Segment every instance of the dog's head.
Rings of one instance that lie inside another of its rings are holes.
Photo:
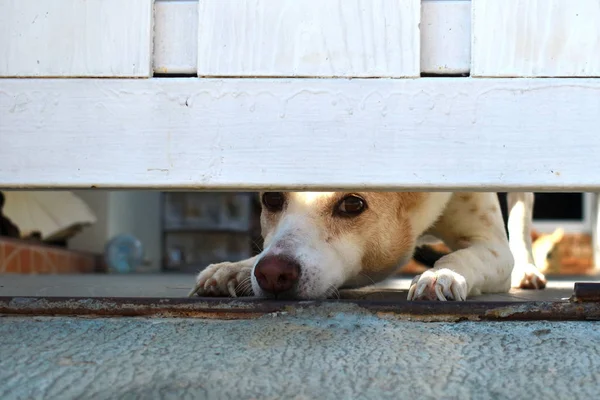
[[[400,192],[389,193],[293,192],[266,192],[260,194],[262,203],[261,224],[265,250],[258,256],[251,275],[254,294],[264,297],[308,299],[325,298],[341,287],[355,287],[364,286],[386,278],[400,265],[406,263],[412,255],[417,237],[421,232],[415,226],[415,217],[426,193]]]

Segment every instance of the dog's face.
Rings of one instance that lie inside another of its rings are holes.
[[[386,278],[399,266],[407,262],[412,255],[417,237],[420,233],[414,226],[415,210],[419,208],[426,194],[409,192],[393,193],[378,192],[358,193],[323,192],[266,192],[260,194],[262,203],[261,224],[264,241],[264,249],[253,268],[251,279],[254,293],[262,297],[270,297],[308,299],[325,298],[341,287],[355,287],[367,285]]]

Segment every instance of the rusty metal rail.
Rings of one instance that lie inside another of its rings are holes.
[[[591,283],[587,282],[583,283],[582,282],[578,282],[574,284],[574,293],[571,299],[572,302],[582,303],[585,302],[600,302],[600,283]]]
[[[600,320],[600,302],[589,301],[533,302],[427,302],[349,300],[313,301],[267,301],[258,299],[172,298],[89,298],[45,297],[0,297],[0,315],[41,316],[151,317],[183,317],[217,319],[248,319],[271,315],[293,315],[306,312],[334,314],[338,312],[363,312],[373,314],[377,316],[419,321],[508,321],[543,320]]]
[[[404,293],[393,291],[394,298],[377,299],[369,298],[369,292],[362,292],[360,297],[338,300],[316,301],[278,301],[249,298],[135,298],[111,297],[0,297],[0,315],[43,316],[135,317],[184,317],[214,319],[246,319],[285,314],[293,316],[297,313],[318,313],[357,312],[368,313],[382,317],[422,321],[455,321],[472,320],[497,321],[510,320],[514,321],[535,320],[600,320],[600,283],[575,283],[573,294],[569,301],[481,301],[455,302],[407,302]]]

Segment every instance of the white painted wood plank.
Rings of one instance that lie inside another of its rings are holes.
[[[50,1],[28,0],[1,0],[0,5],[0,77],[148,77],[151,73],[152,30],[152,0],[54,0]]]
[[[446,75],[469,74],[471,61],[471,12],[470,1],[460,0],[424,0],[421,7],[421,30],[420,73]],[[155,5],[154,73],[168,74],[197,73],[198,31],[197,2],[184,0],[158,0]]]
[[[600,79],[503,79],[423,78],[414,80],[358,79],[239,79],[59,80],[0,80],[0,187],[140,188],[236,190],[264,188],[325,189],[434,189],[599,191],[600,145],[597,132],[600,125]]]
[[[235,0],[199,0],[199,25],[198,74],[202,76],[305,77],[419,77],[419,40],[420,0]]]
[[[432,0],[423,0],[421,7],[421,73],[444,75],[469,74],[471,61],[471,2],[463,0],[444,1]]]
[[[472,76],[490,77],[600,77],[600,0],[473,0],[473,55]]]
[[[155,4],[154,51],[154,73],[169,74],[191,73],[196,74],[197,70],[198,34],[198,3],[194,1],[162,1],[158,0]]]

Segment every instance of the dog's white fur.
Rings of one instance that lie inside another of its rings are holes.
[[[438,260],[432,269],[416,277],[412,282],[408,296],[409,300],[464,300],[469,296],[485,293],[506,292],[513,286],[538,287],[546,280],[533,263],[530,232],[533,201],[533,193],[511,193],[508,198],[510,214],[509,221],[510,245],[505,230],[496,193],[439,193],[375,192],[355,193],[367,202],[366,212],[352,218],[335,218],[332,209],[349,193],[329,192],[286,192],[285,208],[277,213],[263,207],[261,223],[265,249],[258,255],[243,261],[210,265],[198,275],[195,286],[190,295],[213,296],[235,296],[252,294],[259,297],[270,297],[259,286],[252,270],[264,256],[280,255],[295,260],[301,267],[301,274],[293,290],[281,296],[302,299],[317,299],[331,296],[340,288],[365,286],[386,279],[400,266],[409,261],[420,238],[434,236],[446,243],[452,252]]]
[[[534,194],[530,192],[512,192],[507,194],[507,202],[509,213],[508,223],[509,241],[511,251],[515,260],[515,263],[512,274],[512,286],[515,287],[538,289],[544,288],[546,284],[546,278],[540,271],[536,265],[532,249],[532,239],[531,235],[533,219]]]

